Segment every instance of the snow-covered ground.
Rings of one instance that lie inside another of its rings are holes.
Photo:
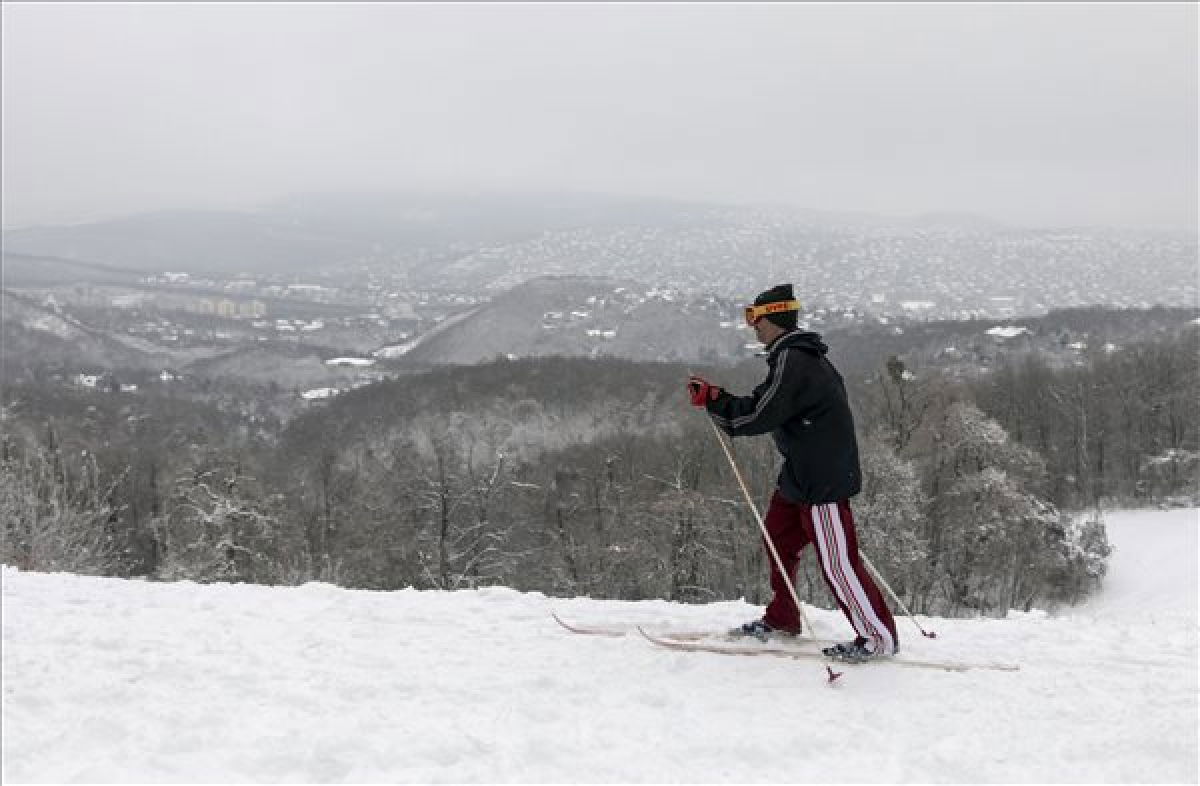
[[[827,686],[820,662],[670,652],[636,637],[612,639],[570,635],[549,619],[549,609],[576,620],[686,629],[728,627],[760,611],[739,601],[689,607],[665,602],[563,600],[505,590],[373,593],[316,585],[278,589],[240,585],[165,584],[3,571],[3,777],[8,782],[1197,782],[1197,510],[1110,515],[1110,536],[1117,548],[1104,592],[1086,605],[1057,615],[1015,614],[1004,620],[927,620],[940,638],[924,640],[902,619],[903,652],[911,657],[1020,662],[1021,671],[952,673],[878,665],[847,669],[844,679]],[[822,636],[846,633],[840,614],[810,611]]]

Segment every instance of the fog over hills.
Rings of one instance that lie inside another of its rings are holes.
[[[5,231],[4,245],[7,252],[75,259],[151,272],[176,269],[197,272],[299,272],[432,249],[468,249],[488,244],[513,242],[550,231],[589,226],[640,225],[670,227],[710,208],[669,201],[570,194],[511,194],[481,195],[356,193],[300,195],[268,203],[253,212],[215,211],[163,211],[86,224],[34,227]]]
[[[644,286],[741,299],[782,280],[792,280],[810,307],[931,318],[964,318],[1044,313],[1051,308],[1102,305],[1129,307],[1194,305],[1196,300],[1196,236],[1184,233],[1078,228],[1026,231],[967,214],[945,213],[895,217],[771,207],[744,207],[574,194],[375,194],[303,195],[267,204],[255,212],[164,212],[92,224],[12,230],[4,234],[6,285],[23,284],[24,267],[12,255],[53,257],[146,273],[177,271],[228,278],[274,276],[278,283],[311,283],[318,275],[323,286],[398,293],[433,288],[487,298],[544,275],[598,275],[640,281]]]
[[[302,270],[364,252],[365,247],[360,239],[308,229],[296,221],[273,215],[230,212],[173,211],[139,215],[117,220],[69,226],[52,226],[13,230],[4,233],[5,252],[72,259],[119,266],[144,272],[183,270],[201,272],[277,271]]]

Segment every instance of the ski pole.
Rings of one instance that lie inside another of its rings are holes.
[[[709,417],[709,422],[727,458],[747,503],[767,544],[775,565],[784,581],[801,618],[805,630],[810,638],[815,638],[815,631],[801,604],[790,576],[784,568],[782,561],[766,528],[763,520],[750,494],[733,455],[716,423]]]
[[[859,553],[863,563],[873,576],[884,588],[904,613],[914,624],[923,636],[930,638],[937,638],[936,632],[928,632],[923,628],[900,598],[866,556],[860,549]]]

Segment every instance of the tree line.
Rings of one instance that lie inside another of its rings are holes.
[[[177,399],[72,393],[6,386],[0,443],[0,508],[3,562],[24,568],[171,579],[291,584],[316,580],[363,588],[464,588],[495,584],[562,595],[702,601],[742,597],[757,603],[767,597],[766,568],[757,531],[706,419],[685,404],[682,365],[610,359],[542,358],[439,369],[366,386],[284,423],[245,419],[221,407]],[[961,379],[893,356],[868,379],[849,379],[864,468],[865,491],[854,501],[863,549],[910,608],[921,614],[1001,614],[1009,609],[1077,602],[1099,583],[1109,552],[1100,507],[1197,498],[1196,331],[1087,357],[1081,366],[1056,367],[1032,355],[1012,359],[979,378]],[[768,437],[735,441],[736,457],[757,499],[766,502],[779,464]],[[764,373],[760,362],[710,372],[735,391],[746,392]],[[802,596],[832,606],[814,563],[807,558],[797,579]]]

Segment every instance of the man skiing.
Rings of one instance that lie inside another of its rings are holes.
[[[849,499],[861,490],[861,472],[852,415],[841,376],[826,356],[828,349],[818,334],[797,329],[799,304],[794,298],[792,284],[783,284],[761,293],[745,311],[745,318],[767,350],[768,377],[747,396],[736,396],[694,375],[689,378],[688,389],[692,405],[704,408],[717,426],[732,438],[770,433],[784,460],[764,522],[790,580],[794,580],[801,550],[812,542],[829,589],[857,634],[854,641],[825,648],[826,656],[856,661],[897,652],[898,641],[894,619],[880,591],[861,561]],[[773,596],[763,617],[734,629],[733,634],[764,638],[772,634],[794,635],[800,632],[800,617],[785,579],[770,558]]]

